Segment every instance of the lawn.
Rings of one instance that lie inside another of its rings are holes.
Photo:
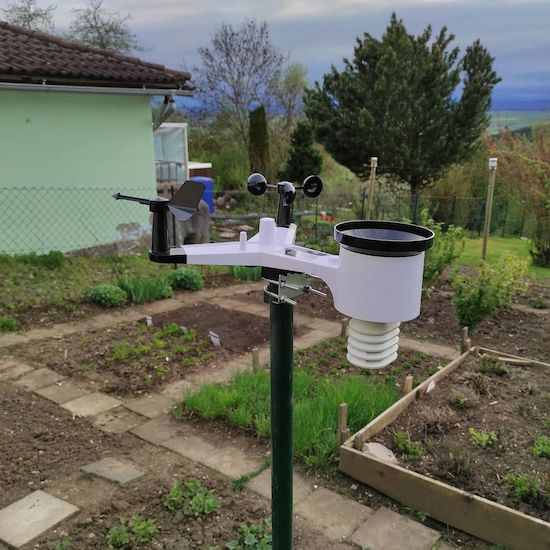
[[[529,274],[538,281],[546,284],[550,284],[550,268],[535,266],[531,264],[530,247],[530,240],[511,237],[491,237],[488,244],[488,252],[487,259],[490,263],[494,263],[501,257],[509,254],[526,259],[529,263]],[[474,239],[467,239],[464,251],[457,263],[469,266],[477,266],[481,260],[482,239],[478,238]]]

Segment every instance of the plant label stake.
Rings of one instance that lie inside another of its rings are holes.
[[[335,226],[334,237],[340,245],[339,256],[295,245],[297,227],[292,221],[292,209],[297,190],[302,190],[307,197],[316,198],[321,193],[323,185],[319,176],[308,176],[300,187],[286,181],[270,185],[262,174],[254,173],[248,179],[248,190],[254,195],[261,196],[269,189],[275,189],[280,196],[276,218],[261,218],[259,232],[250,239],[242,231],[238,241],[232,242],[188,245],[172,248],[168,246],[168,212],[183,220],[195,211],[203,191],[202,184],[189,181],[183,184],[171,200],[159,199],[150,200],[116,194],[114,198],[135,201],[149,206],[153,216],[153,232],[150,259],[155,262],[184,264],[261,266],[265,282],[264,298],[270,305],[271,335],[272,520],[274,550],[290,550],[292,546],[292,454],[293,307],[301,294],[325,295],[310,286],[310,277],[322,279],[330,289],[336,309],[351,319],[348,328],[347,360],[358,368],[375,369],[387,366],[397,358],[400,322],[417,318],[420,312],[423,267],[425,251],[432,245],[434,233],[426,228],[409,224],[371,220],[342,222]]]

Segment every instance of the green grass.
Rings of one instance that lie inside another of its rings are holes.
[[[319,468],[331,466],[338,446],[337,435],[338,406],[345,401],[348,405],[350,431],[355,432],[396,401],[400,396],[393,385],[373,381],[357,375],[337,379],[328,377],[320,378],[304,369],[295,369],[294,378],[294,456],[309,466]],[[252,430],[262,437],[270,437],[270,380],[268,371],[239,373],[228,385],[208,384],[184,399],[184,409],[209,419],[226,419],[233,425]]]
[[[546,283],[550,284],[550,268],[531,265],[530,246],[530,241],[511,237],[490,237],[488,244],[487,262],[494,264],[501,258],[507,255],[511,254],[518,257],[527,259],[529,262],[529,275],[540,282]],[[465,249],[457,261],[457,265],[478,266],[481,260],[482,243],[482,239],[477,238],[475,239],[466,239]]]

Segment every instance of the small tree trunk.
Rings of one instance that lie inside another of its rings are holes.
[[[418,189],[416,185],[411,184],[410,207],[410,213],[411,219],[413,224],[417,224],[419,219],[418,210],[418,204],[419,198]]]

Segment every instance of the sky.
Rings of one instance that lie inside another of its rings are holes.
[[[493,105],[495,109],[550,109],[550,0],[254,0],[105,0],[105,7],[131,15],[131,27],[145,48],[140,57],[176,68],[191,68],[198,63],[197,49],[206,43],[222,21],[238,25],[246,16],[269,22],[274,44],[290,55],[290,59],[307,65],[309,81],[317,81],[332,64],[339,66],[343,57],[351,56],[356,37],[366,32],[378,37],[382,34],[393,10],[403,18],[410,32],[418,33],[430,23],[436,31],[445,25],[456,35],[456,44],[463,48],[479,37],[496,59],[495,66],[503,81],[495,91]],[[73,9],[82,3],[78,0],[57,0],[57,20],[60,27],[66,25]],[[41,6],[46,0],[39,0]]]

